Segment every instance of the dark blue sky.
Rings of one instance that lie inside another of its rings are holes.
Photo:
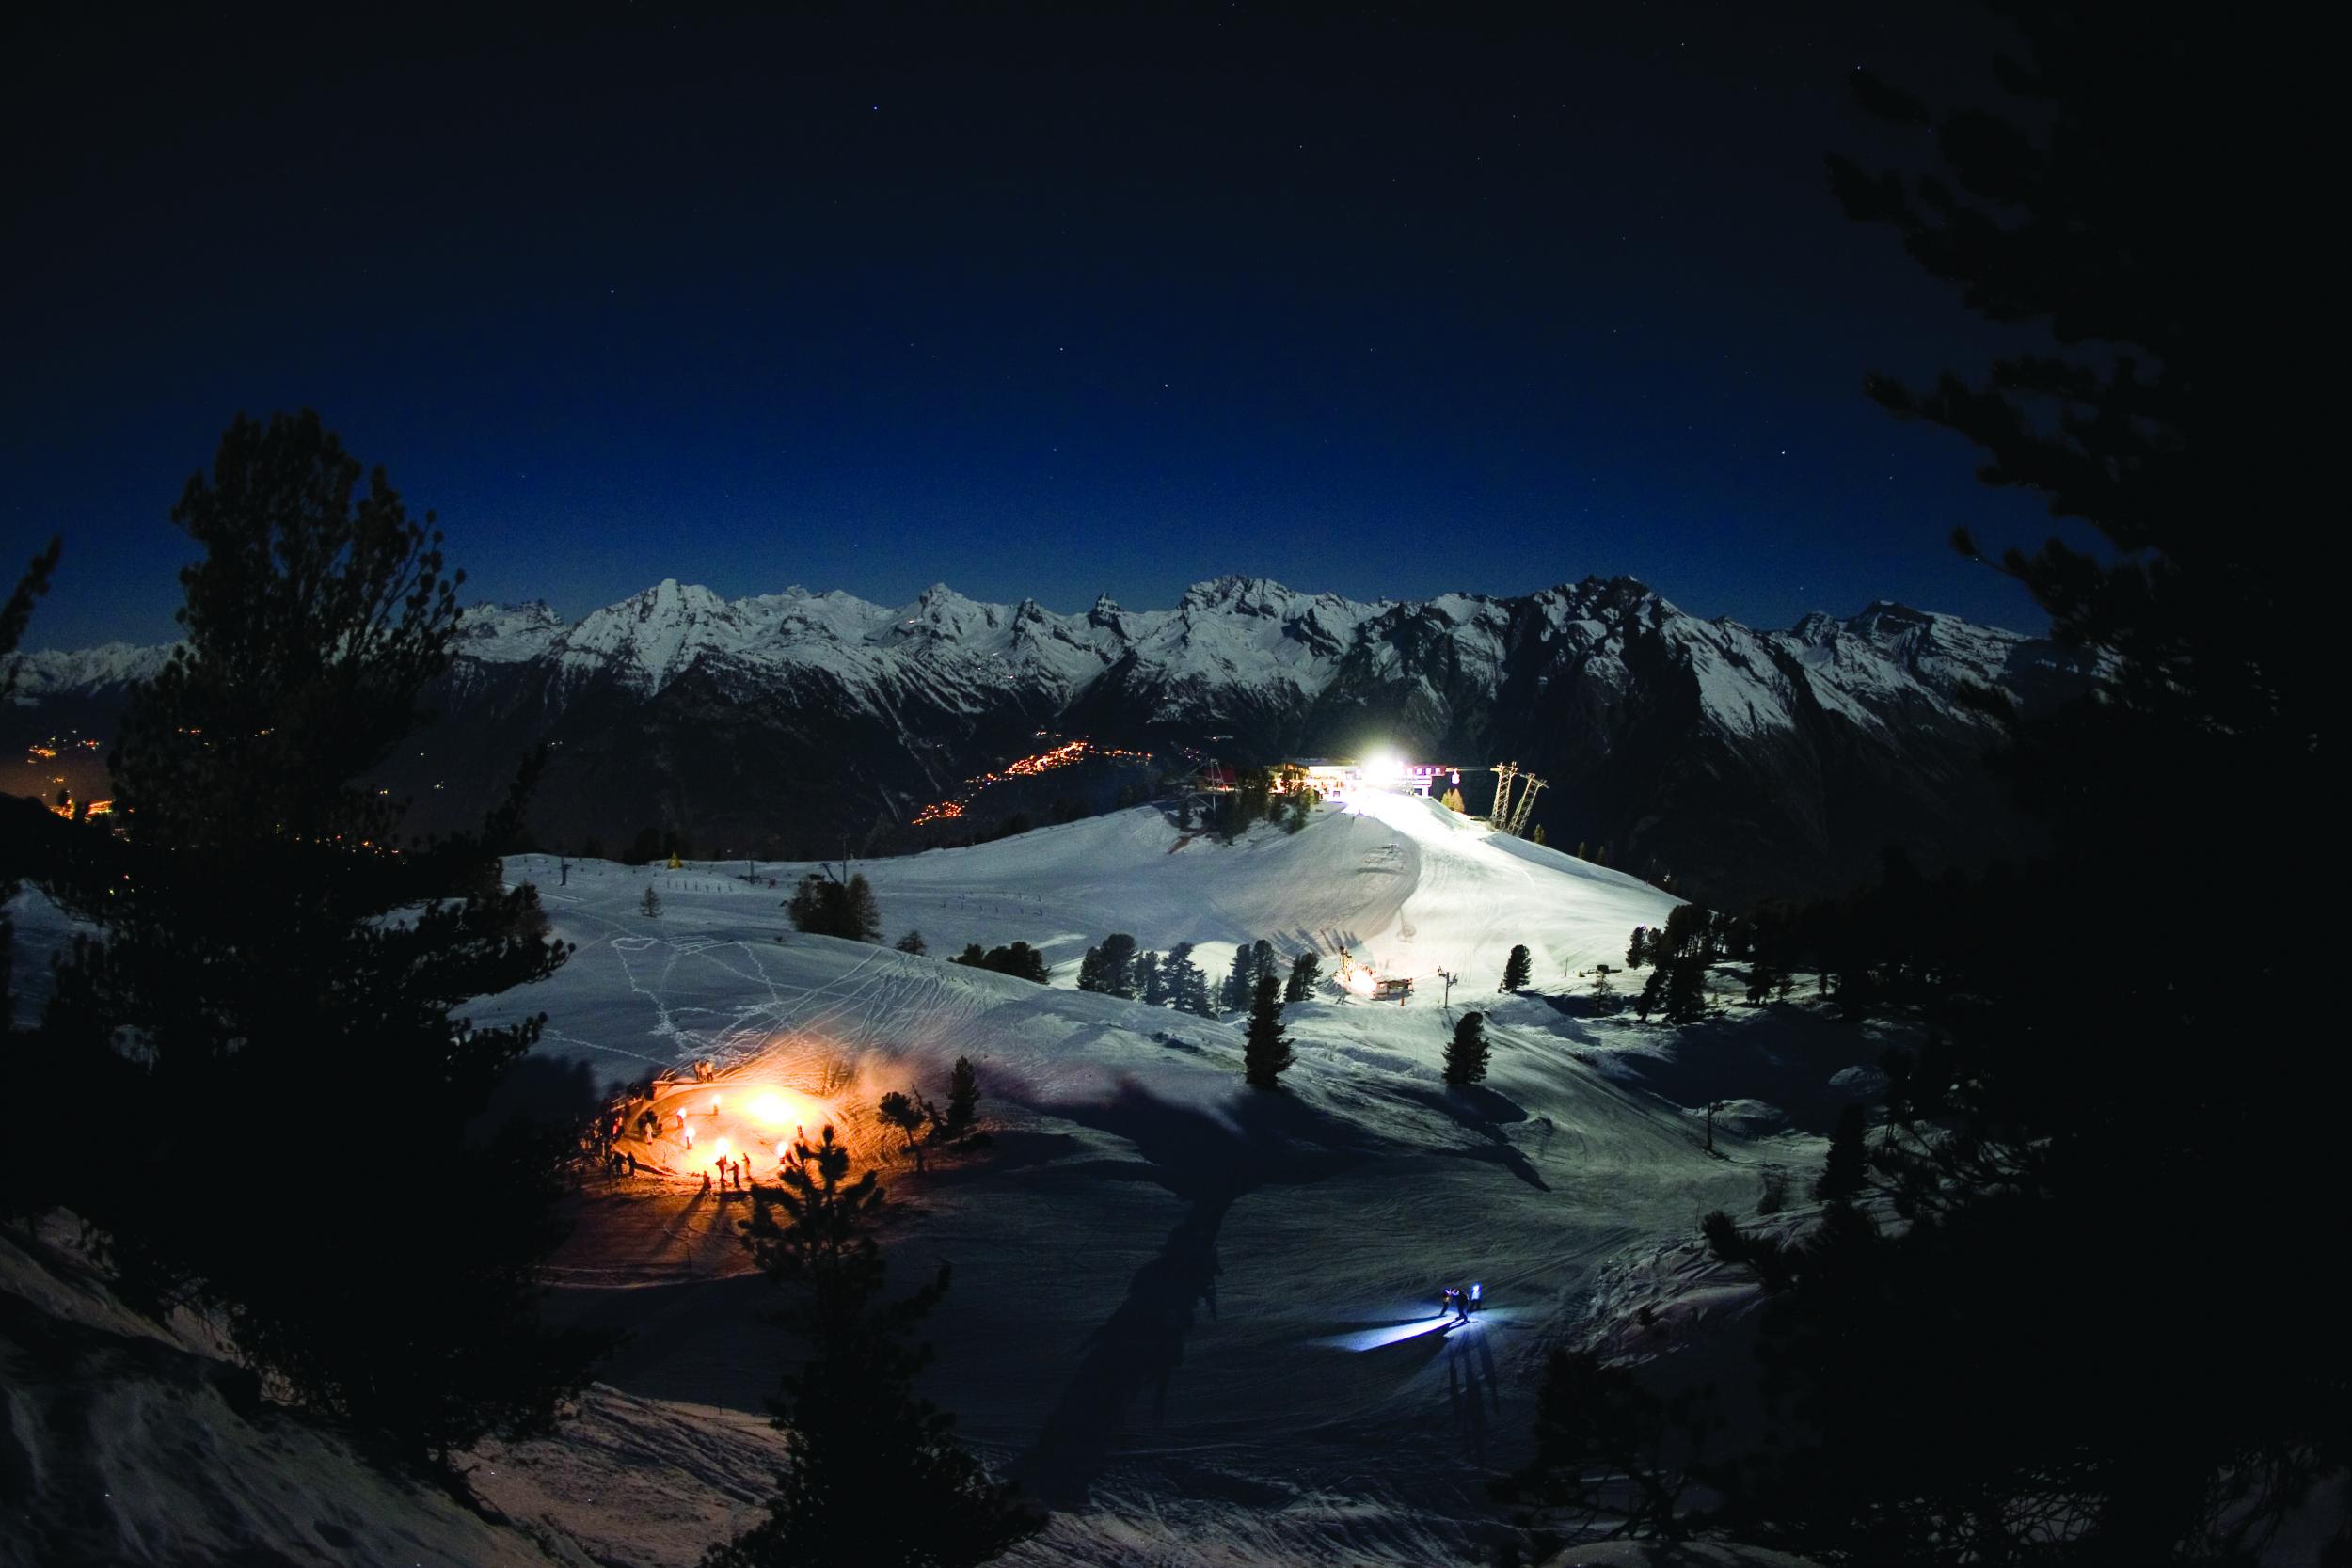
[[[978,598],[1167,605],[1186,582],[1235,570],[1360,597],[1521,591],[1594,573],[1636,575],[1688,609],[1771,626],[1888,596],[2031,630],[2041,620],[2011,584],[1948,553],[1954,523],[2004,542],[2047,531],[2033,503],[1978,486],[1956,437],[1891,421],[1859,393],[1862,372],[1977,365],[1996,344],[1882,231],[1845,223],[1821,174],[1824,151],[1902,152],[1844,96],[1857,64],[1929,92],[1979,96],[1991,29],[1971,12],[1869,7],[1567,12],[1539,27],[1311,18],[1246,7],[1162,9],[1104,23],[1089,6],[958,20],[875,8],[850,20],[510,24],[192,23],[170,34],[68,23],[9,40],[8,318],[0,530],[14,559],[62,531],[68,555],[28,645],[168,638],[185,543],[166,514],[233,412],[311,406],[445,530],[472,597],[544,598],[575,615],[670,575],[736,595],[799,583],[897,602],[941,579]]]

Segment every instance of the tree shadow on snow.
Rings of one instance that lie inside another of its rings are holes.
[[[1158,1254],[1135,1274],[1125,1299],[1089,1338],[1087,1351],[1033,1444],[1012,1468],[1027,1492],[1049,1507],[1068,1509],[1085,1504],[1090,1481],[1106,1464],[1135,1399],[1150,1390],[1154,1419],[1164,1418],[1169,1387],[1200,1310],[1215,1318],[1220,1262],[1216,1240],[1232,1202],[1262,1185],[1317,1181],[1357,1157],[1353,1131],[1280,1094],[1251,1094],[1227,1107],[1229,1118],[1160,1101],[1129,1084],[1106,1104],[1056,1107],[1063,1117],[1115,1133],[1135,1145],[1152,1179],[1190,1205]],[[1125,1162],[1112,1162],[1104,1173],[1118,1177],[1144,1174]]]
[[[1478,1085],[1429,1087],[1401,1085],[1394,1092],[1402,1098],[1430,1107],[1486,1141],[1480,1147],[1439,1150],[1447,1155],[1500,1164],[1513,1175],[1539,1192],[1550,1190],[1532,1163],[1504,1138],[1502,1125],[1527,1120],[1528,1113],[1506,1097]]]
[[[1086,1146],[1073,1135],[1058,1132],[999,1129],[992,1132],[990,1144],[971,1157],[970,1169],[993,1173],[1047,1164],[1082,1151]]]

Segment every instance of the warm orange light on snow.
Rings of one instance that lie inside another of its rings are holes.
[[[827,1114],[822,1106],[795,1092],[764,1085],[753,1093],[740,1114],[751,1122],[767,1131],[775,1132],[826,1119]]]

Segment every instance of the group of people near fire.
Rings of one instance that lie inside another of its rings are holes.
[[[669,1172],[699,1175],[704,1192],[717,1188],[749,1192],[755,1174],[753,1149],[729,1149],[724,1139],[717,1141],[712,1158],[698,1161],[696,1118],[719,1117],[724,1101],[715,1089],[707,1107],[693,1107],[680,1101],[664,1111],[656,1108],[656,1098],[669,1084],[652,1080],[610,1101],[581,1138],[582,1152],[587,1160],[612,1177]],[[704,1084],[711,1081],[707,1063],[697,1063],[695,1079]],[[645,1157],[623,1145],[632,1135],[644,1149]],[[787,1161],[788,1143],[779,1148],[777,1164]],[[805,1133],[796,1127],[794,1143]]]

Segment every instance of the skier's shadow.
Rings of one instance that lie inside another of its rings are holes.
[[[1345,1132],[1286,1096],[1252,1095],[1233,1107],[1237,1130],[1193,1110],[1157,1101],[1131,1084],[1106,1106],[1057,1108],[1063,1117],[1128,1137],[1149,1164],[1152,1178],[1190,1204],[1159,1253],[1137,1271],[1121,1304],[1090,1337],[1086,1354],[1031,1446],[1012,1468],[1029,1493],[1051,1508],[1083,1506],[1091,1479],[1104,1468],[1134,1399],[1150,1389],[1154,1420],[1164,1418],[1169,1387],[1200,1307],[1215,1318],[1220,1262],[1216,1240],[1232,1202],[1262,1184],[1313,1181],[1346,1163]]]
[[[1500,1410],[1501,1402],[1489,1334],[1484,1331],[1449,1336],[1445,1346],[1449,1406],[1459,1448],[1476,1463],[1486,1463],[1489,1418]]]

